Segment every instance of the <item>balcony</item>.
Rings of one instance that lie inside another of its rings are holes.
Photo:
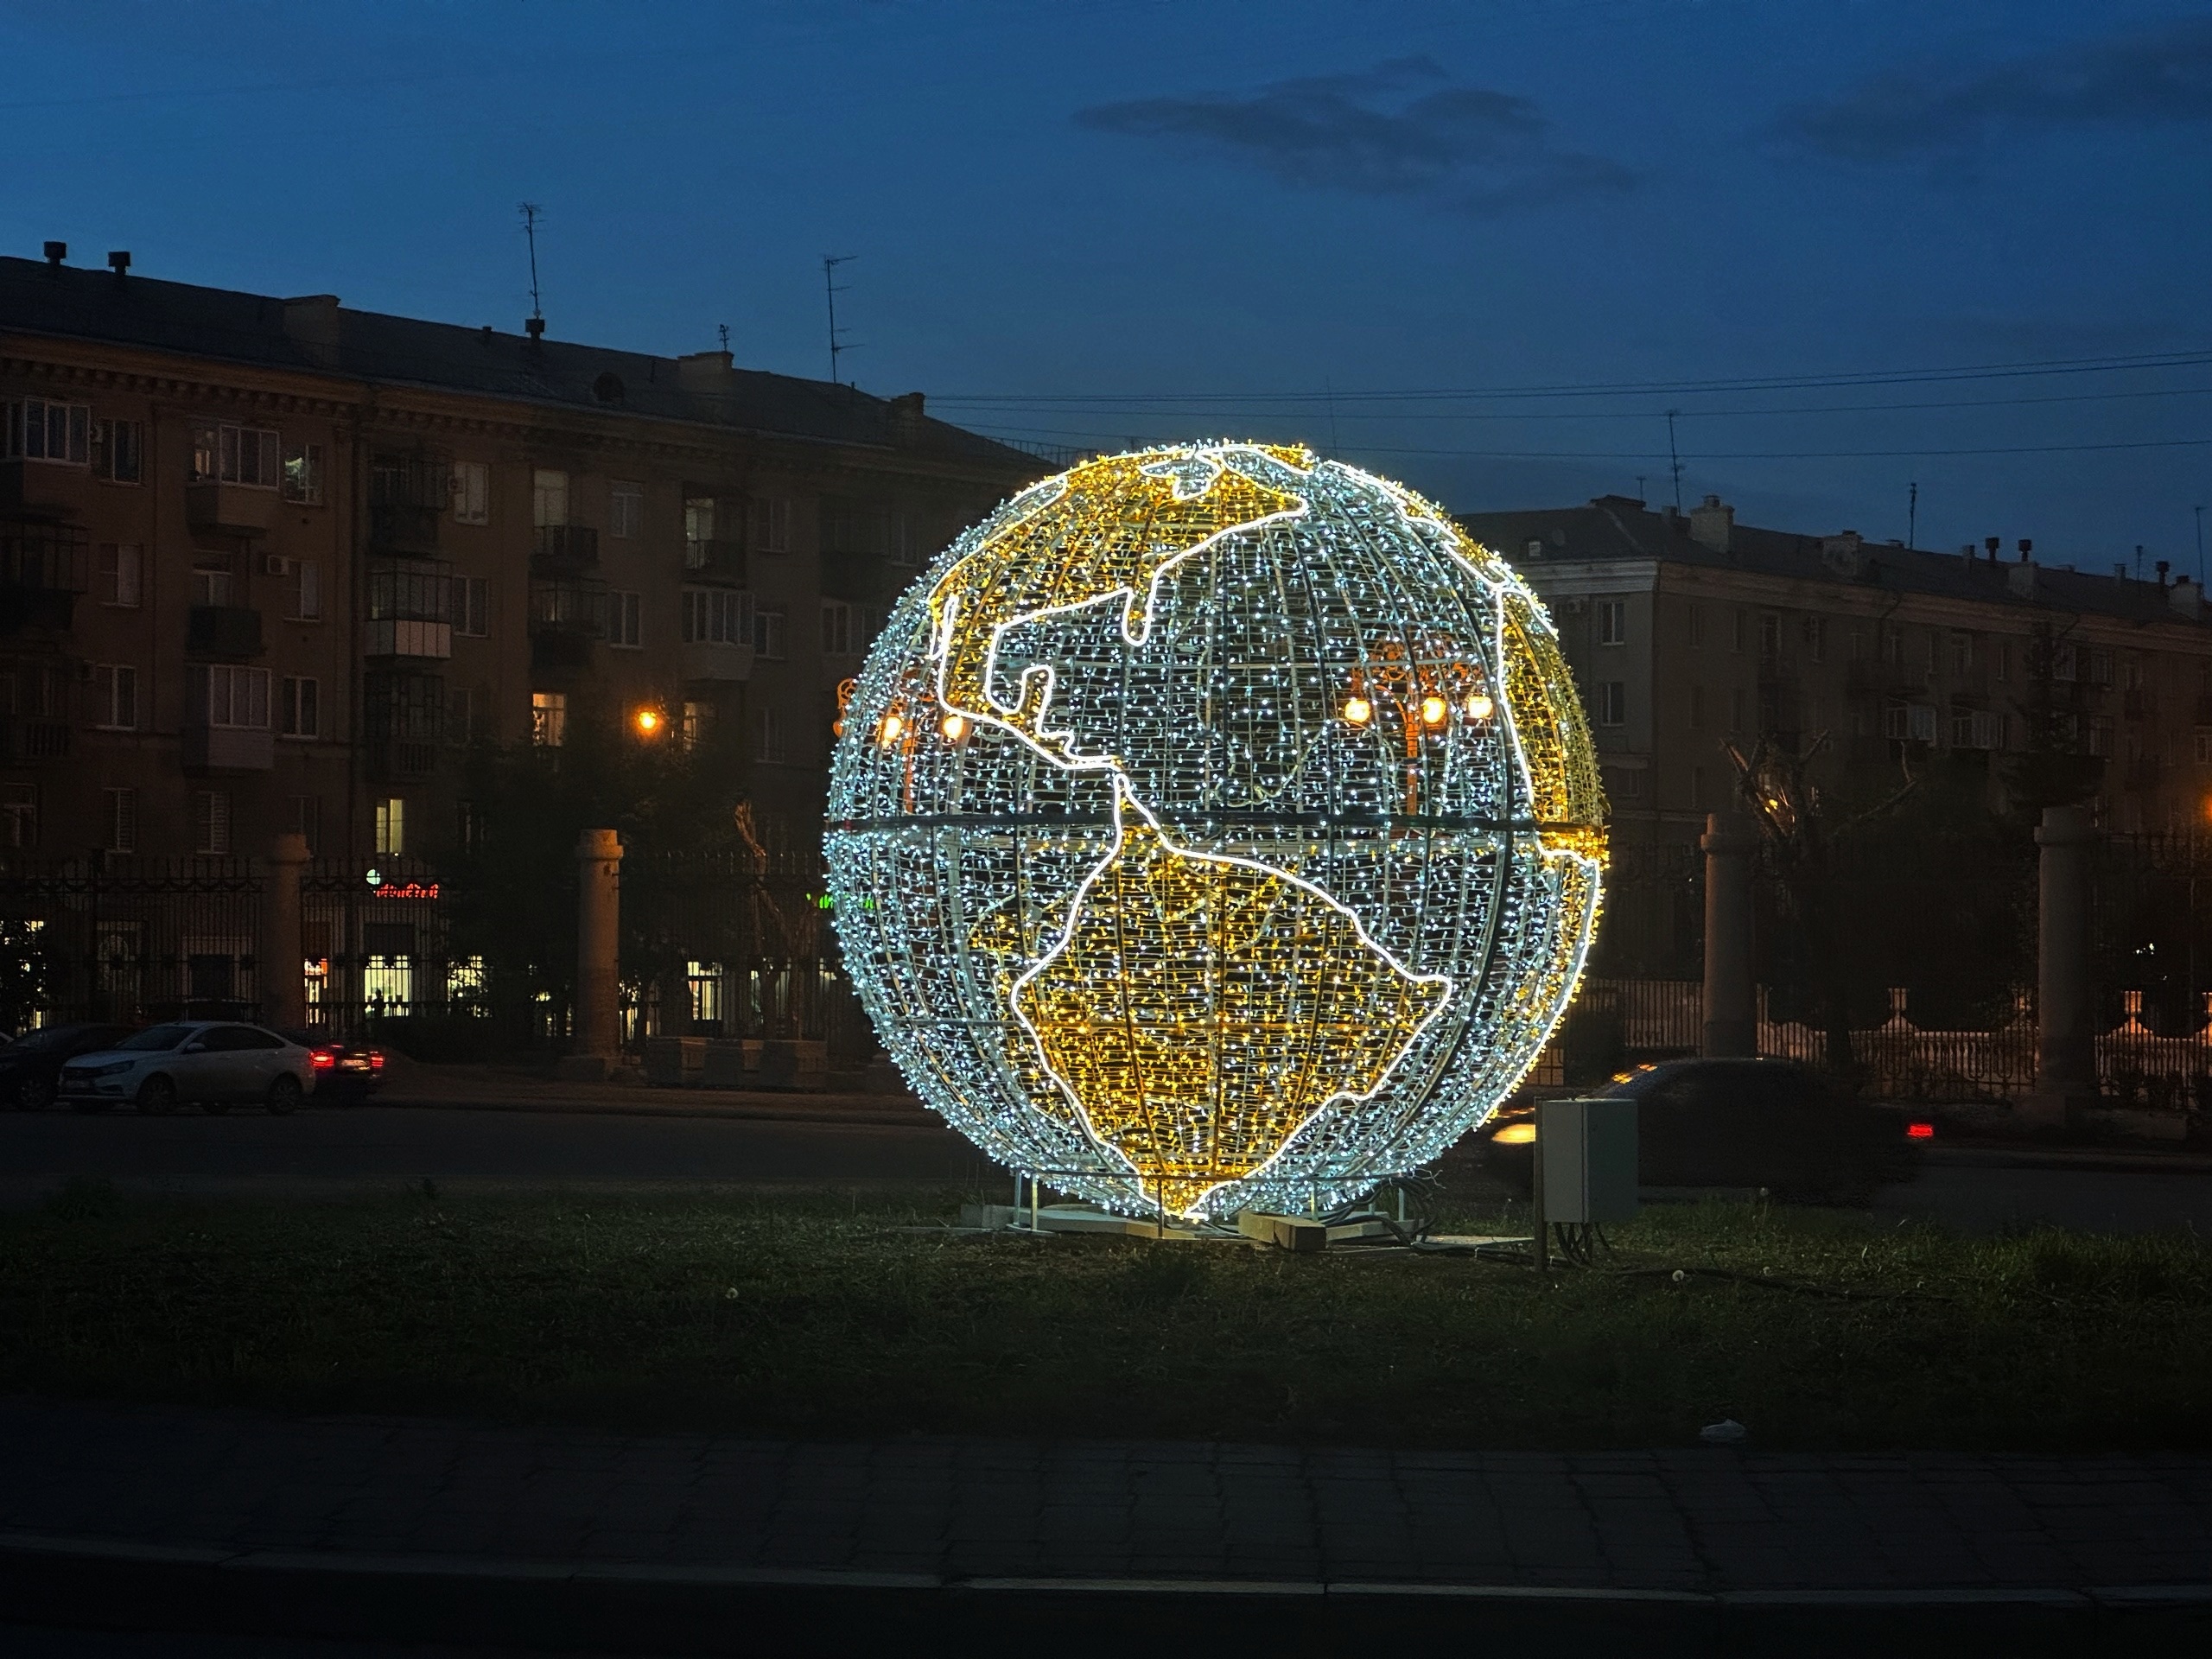
[[[743,543],[731,540],[687,540],[683,569],[685,581],[738,587],[745,586],[747,579],[747,558]]]
[[[752,643],[738,644],[692,642],[682,645],[680,662],[683,678],[688,683],[707,682],[737,683],[749,681],[754,665],[755,648]]]
[[[79,518],[86,511],[94,486],[87,466],[35,460],[16,459],[0,461],[0,509],[28,510],[42,514],[63,514]]]
[[[437,561],[372,561],[366,570],[367,611],[364,652],[373,658],[442,661],[451,657],[451,566]]]
[[[556,577],[582,575],[596,570],[599,563],[598,536],[595,529],[581,525],[543,525],[536,528],[531,573],[535,576]]]
[[[186,513],[188,528],[197,532],[250,537],[265,535],[272,526],[280,505],[276,489],[213,481],[190,483],[186,488]]]
[[[182,733],[182,766],[194,772],[266,772],[273,768],[274,742],[270,730],[229,727],[188,726]]]
[[[66,631],[71,625],[75,599],[82,593],[86,533],[74,526],[40,524],[0,524],[0,633],[37,626]]]
[[[67,760],[70,753],[72,732],[67,722],[59,720],[17,716],[0,718],[0,766],[18,766]]]
[[[372,741],[368,747],[368,763],[372,777],[378,781],[397,784],[424,781],[435,775],[440,752],[438,742],[429,739],[395,738]]]
[[[187,652],[191,655],[226,659],[244,658],[261,655],[264,647],[260,612],[253,607],[233,606],[194,606],[188,612]]]
[[[438,549],[439,522],[451,504],[451,469],[445,457],[424,454],[381,454],[372,459],[369,480],[370,536],[372,547],[397,554],[435,554]]]

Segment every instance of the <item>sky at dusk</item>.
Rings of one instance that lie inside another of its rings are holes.
[[[1666,411],[1675,409],[1684,502],[1718,492],[1752,523],[1902,537],[1916,481],[1921,546],[2031,536],[2040,557],[2105,569],[2136,548],[2196,570],[2197,506],[2212,488],[2212,7],[2082,0],[1463,0],[1452,3],[764,0],[757,4],[80,3],[0,6],[11,171],[0,199],[0,251],[33,257],[50,237],[86,264],[128,247],[140,274],[516,330],[531,307],[518,201],[543,204],[539,266],[551,336],[668,353],[713,348],[721,323],[744,365],[826,376],[823,255],[841,253],[849,378],[879,394],[925,390],[932,412],[998,435],[1081,448],[1192,434],[1294,439],[1399,477],[1459,511],[1567,504],[1607,490],[1671,500]]]

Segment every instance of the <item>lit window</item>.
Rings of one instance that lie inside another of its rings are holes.
[[[286,500],[306,505],[320,505],[323,498],[323,448],[319,443],[295,443],[287,448],[283,465],[283,495]]]
[[[380,798],[374,804],[375,852],[380,855],[397,856],[404,855],[404,802],[403,798]]]
[[[557,691],[534,691],[531,698],[533,743],[542,747],[561,747],[565,737],[566,694]]]

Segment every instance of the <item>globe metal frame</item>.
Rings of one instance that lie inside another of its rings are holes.
[[[1217,1220],[1238,1211],[1330,1209],[1429,1162],[1513,1091],[1542,1052],[1579,980],[1601,905],[1606,813],[1582,709],[1544,607],[1505,563],[1408,489],[1294,447],[1200,442],[1099,458],[1023,491],[958,538],[899,601],[842,708],[824,841],[835,924],[852,982],[890,1054],[924,1101],[1005,1166],[1122,1213]]]

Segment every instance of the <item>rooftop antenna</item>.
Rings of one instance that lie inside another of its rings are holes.
[[[2198,575],[2197,579],[2200,591],[2206,586],[2206,578],[2203,546],[2203,515],[2206,510],[2204,505],[2195,505],[2196,559]]]
[[[1909,485],[1909,503],[1907,548],[1916,547],[1916,516],[1917,486],[1916,481],[1910,481]]]
[[[1641,503],[1646,499],[1645,489],[1648,474],[1638,474],[1636,479],[1637,500]]]
[[[842,352],[852,348],[842,342],[841,330],[836,321],[835,299],[837,293],[846,291],[845,286],[836,283],[834,275],[836,267],[855,259],[859,256],[824,256],[823,262],[829,323],[829,351],[832,385],[841,385],[839,359]]]
[[[726,322],[717,325],[718,336],[721,348],[726,354],[728,351],[729,328]]]
[[[526,201],[518,205],[518,211],[524,221],[531,270],[531,291],[532,302],[532,319],[540,327],[531,331],[533,336],[542,334],[543,317],[535,241],[535,225],[543,210],[538,204]]]
[[[1669,442],[1670,468],[1673,485],[1674,505],[1678,516],[1681,508],[1681,489],[1682,469],[1676,445],[1675,423],[1681,410],[1670,410],[1666,412]]]

